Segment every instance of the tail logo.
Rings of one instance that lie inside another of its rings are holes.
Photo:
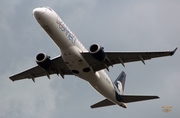
[[[118,83],[117,86],[118,90],[121,91],[122,91],[122,83],[119,81],[116,82]]]

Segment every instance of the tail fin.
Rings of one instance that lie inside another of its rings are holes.
[[[126,75],[124,71],[121,72],[121,73],[114,82],[115,86],[116,92],[121,95],[123,94],[125,85]]]

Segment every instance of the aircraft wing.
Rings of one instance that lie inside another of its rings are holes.
[[[63,60],[61,56],[59,56],[51,60],[51,62],[52,68],[50,70],[46,71],[40,67],[38,66],[36,66],[32,68],[18,74],[12,76],[9,78],[13,81],[25,79],[32,79],[35,83],[35,78],[43,76],[48,76],[48,78],[49,78],[51,74],[57,74],[59,75],[60,74],[64,79],[64,75],[73,75],[73,74],[66,65]]]
[[[145,60],[148,60],[152,58],[155,58],[167,56],[171,56],[176,52],[177,48],[175,50],[171,51],[166,51],[150,52],[105,52],[106,57],[104,61],[99,61],[92,57],[92,55],[88,52],[83,52],[82,54],[85,59],[93,69],[94,71],[98,71],[104,69],[108,69],[109,66],[113,66],[115,64],[119,64],[121,63],[124,67],[125,65],[125,63],[137,61],[142,61],[145,65]]]
[[[121,98],[124,103],[136,102],[141,101],[154,99],[158,99],[160,97],[156,96],[143,96],[129,95],[120,95]]]

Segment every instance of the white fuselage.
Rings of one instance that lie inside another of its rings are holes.
[[[120,105],[120,106],[124,104],[122,102],[118,102],[115,97],[115,93],[114,86],[112,82],[104,70],[102,70],[95,72],[91,71],[85,72],[82,70],[85,68],[90,68],[90,66],[86,61],[81,54],[83,52],[87,52],[87,50],[80,42],[77,38],[66,25],[61,19],[51,8],[45,7],[41,7],[33,10],[33,13],[35,18],[40,25],[51,38],[60,49],[62,56],[63,59],[66,64],[69,68],[73,72],[75,76],[77,76],[90,83],[95,90],[96,90],[105,97],[116,104]]]

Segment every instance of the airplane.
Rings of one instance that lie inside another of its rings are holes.
[[[118,105],[124,108],[127,108],[126,102],[127,103],[155,99],[160,98],[157,96],[150,96],[128,95],[123,95],[125,85],[126,75],[124,71],[122,71],[115,81],[116,82],[112,82],[105,71],[105,69],[109,70],[109,66],[112,66],[116,64],[122,64],[125,68],[125,63],[137,61],[142,61],[145,65],[145,60],[150,60],[148,59],[166,56],[173,56],[177,49],[176,47],[173,51],[142,52],[108,52],[103,50],[105,49],[98,44],[92,44],[88,50],[84,47],[78,39],[67,26],[57,14],[54,10],[49,7],[38,7],[33,10],[33,15],[36,21],[59,48],[61,53],[59,56],[52,58],[44,53],[39,53],[36,57],[36,61],[37,65],[36,66],[24,71],[10,77],[9,78],[14,81],[25,79],[32,79],[33,82],[35,82],[35,78],[39,77],[46,76],[50,79],[50,75],[55,74],[60,75],[63,79],[65,75],[74,75],[86,81],[98,92],[105,97],[105,99],[91,106],[91,108],[96,108],[114,105]]]

